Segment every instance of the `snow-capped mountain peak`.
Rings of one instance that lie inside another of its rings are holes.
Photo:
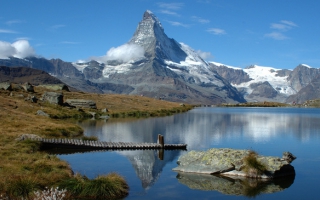
[[[155,15],[150,10],[144,12],[142,19],[137,27],[135,32],[129,42],[119,47],[119,53],[113,50],[114,55],[108,52],[106,58],[120,58],[118,59],[107,60],[98,66],[85,66],[84,64],[76,63],[74,65],[77,69],[85,73],[90,73],[87,77],[100,77],[94,81],[99,82],[108,81],[115,83],[127,84],[135,87],[134,92],[141,94],[145,91],[149,94],[167,93],[163,95],[176,96],[180,99],[191,98],[198,99],[200,94],[207,99],[214,99],[218,102],[231,101],[245,101],[238,92],[219,75],[210,68],[207,62],[202,59],[197,52],[187,45],[183,43],[179,43],[165,34],[164,29],[161,23]],[[131,59],[123,59],[128,49],[142,49],[143,54],[128,56]],[[179,87],[183,87],[183,95],[171,88]],[[161,80],[171,80],[166,82],[171,84],[165,86]],[[152,77],[161,82],[157,84],[154,80],[147,80]],[[92,73],[101,73],[101,77],[97,75]],[[144,85],[143,82],[149,82]]]

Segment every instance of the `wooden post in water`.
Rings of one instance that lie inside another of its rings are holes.
[[[164,137],[160,134],[158,134],[158,144],[160,144],[161,148],[164,149]]]
[[[159,149],[158,152],[158,156],[159,160],[163,160],[164,158],[164,149]]]

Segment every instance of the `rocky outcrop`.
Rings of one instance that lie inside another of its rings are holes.
[[[265,156],[255,155],[252,151],[246,150],[238,150],[230,149],[226,148],[218,149],[213,148],[206,151],[191,151],[187,154],[180,157],[177,162],[179,166],[173,169],[175,171],[192,173],[207,174],[219,174],[225,176],[238,176],[258,178],[267,179],[271,179],[280,176],[291,175],[295,174],[294,168],[290,165],[290,161],[288,161],[288,153],[285,154],[284,158]],[[249,156],[253,156],[255,164],[255,166],[248,164],[247,159]],[[292,158],[296,158],[291,154],[290,154]]]
[[[34,92],[34,88],[32,84],[31,86],[31,84],[27,82],[23,84],[22,87],[26,92]]]
[[[96,108],[96,104],[95,102],[91,100],[79,99],[68,99],[64,102],[70,106],[76,107],[79,108],[87,108],[96,109],[97,107]]]
[[[88,63],[88,66],[83,69],[83,73],[86,79],[98,79],[104,76],[103,75],[104,64],[101,64],[96,61],[93,61],[93,60]]]
[[[315,68],[312,68],[308,66],[301,64],[295,68],[289,76],[288,78],[288,82],[290,82],[291,87],[297,92],[299,92],[302,88],[306,87],[310,82],[320,74],[320,70]]]
[[[278,94],[278,92],[271,86],[269,82],[265,81],[266,82],[254,83],[250,84],[250,88],[253,90],[251,94],[247,97],[250,98],[255,98],[259,97],[266,98],[275,98]]]
[[[288,103],[293,103],[293,102],[301,104],[302,103],[308,100],[320,99],[320,74],[318,74],[308,85],[303,88],[296,94],[289,96],[286,101]]]
[[[62,93],[50,92],[45,92],[42,97],[42,100],[47,102],[53,104],[63,105],[63,95]]]
[[[38,98],[36,96],[32,95],[28,95],[25,99],[25,101],[29,101],[33,103],[37,103],[38,102]]]
[[[41,110],[38,110],[36,114],[39,116],[51,117],[48,115],[50,114],[48,114]]]
[[[8,82],[3,82],[1,83],[0,84],[0,89],[9,90],[9,91],[12,90],[12,87],[10,83]]]
[[[251,79],[248,74],[241,69],[230,68],[225,66],[225,67],[218,66],[218,65],[213,63],[209,63],[211,68],[215,71],[221,76],[232,84],[238,85],[244,82],[248,82],[253,79]]]
[[[34,140],[41,139],[41,137],[37,135],[33,134],[24,134],[20,135],[16,140],[19,141],[21,141],[29,139]]]

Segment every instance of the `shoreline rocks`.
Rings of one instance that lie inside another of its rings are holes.
[[[250,155],[252,155],[252,151],[248,150],[238,150],[234,149],[224,148],[218,149],[214,148],[206,151],[192,151],[180,157],[177,162],[179,167],[173,168],[174,171],[190,173],[209,174],[218,174],[224,176],[229,176],[233,177],[235,176],[256,178],[259,179],[272,179],[276,177],[291,175],[294,175],[295,173],[294,167],[289,164],[296,158],[289,152],[285,152],[283,158],[277,157],[267,156],[263,156],[255,154],[253,155],[254,161],[260,165],[257,166],[263,166],[263,170],[255,169],[254,167],[248,168],[248,164],[247,164],[245,159]]]

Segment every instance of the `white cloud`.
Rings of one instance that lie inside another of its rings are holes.
[[[16,32],[11,30],[5,29],[0,29],[0,33],[18,33]]]
[[[176,16],[181,16],[175,12],[168,10],[161,10],[160,12],[164,14],[166,14]]]
[[[136,44],[125,44],[118,47],[113,47],[109,50],[107,51],[106,55],[99,57],[92,58],[94,59],[101,62],[105,62],[109,60],[115,60],[125,62],[127,62],[132,60],[136,60],[144,57],[144,55],[145,51],[144,51],[143,47],[140,46]]]
[[[281,40],[290,39],[288,37],[283,34],[279,32],[274,32],[266,34],[265,33],[265,37],[267,37],[277,40]]]
[[[157,4],[159,5],[158,6],[162,8],[164,8],[170,10],[176,10],[181,9],[184,5],[184,3],[165,3],[161,2]]]
[[[19,40],[15,42],[11,44],[11,43],[3,41],[0,41],[0,58],[2,59],[6,59],[12,56],[12,57],[23,58],[30,56],[34,56],[35,54],[35,52],[33,48],[32,48],[27,40]]]
[[[271,29],[275,29],[278,31],[274,31],[270,33],[265,34],[264,36],[267,37],[277,40],[282,40],[289,39],[285,34],[284,36],[283,32],[286,32],[292,29],[293,28],[298,27],[294,22],[286,20],[282,20],[278,23],[272,23],[270,26]]]
[[[58,25],[54,25],[50,27],[49,26],[49,31],[56,31],[62,28],[66,27],[67,26],[62,24],[56,24]]]
[[[207,29],[207,32],[211,33],[215,35],[221,35],[226,34],[226,31],[222,29],[216,28],[209,28],[211,29]]]
[[[16,49],[16,54],[12,56],[15,56],[13,57],[24,58],[30,56],[34,56],[35,54],[35,52],[33,48],[32,48],[27,40],[19,40],[15,42],[11,45]]]
[[[275,29],[282,31],[286,31],[290,29],[291,29],[291,27],[285,24],[276,23],[272,23],[270,27],[270,28]]]
[[[210,53],[212,52],[204,52],[200,50],[197,50],[198,55],[205,60],[208,59],[212,59],[213,57],[214,56]]]
[[[292,27],[298,27],[294,22],[285,20],[281,20],[281,23],[285,24]]]
[[[210,23],[210,20],[201,18],[202,17],[193,16],[191,17],[193,21],[196,21],[202,24]]]
[[[280,31],[287,31],[295,27],[298,27],[294,22],[285,20],[281,20],[280,23],[272,23],[270,27],[270,28],[279,30]]]
[[[19,20],[9,20],[11,21],[7,21],[6,24],[9,25],[21,23],[23,23],[23,21]]]
[[[172,21],[166,21],[169,23],[174,26],[178,26],[187,27],[185,28],[190,27],[190,25],[181,23],[180,22]]]
[[[0,59],[6,59],[10,56],[12,56],[16,53],[16,49],[9,43],[8,42],[0,41]]]

